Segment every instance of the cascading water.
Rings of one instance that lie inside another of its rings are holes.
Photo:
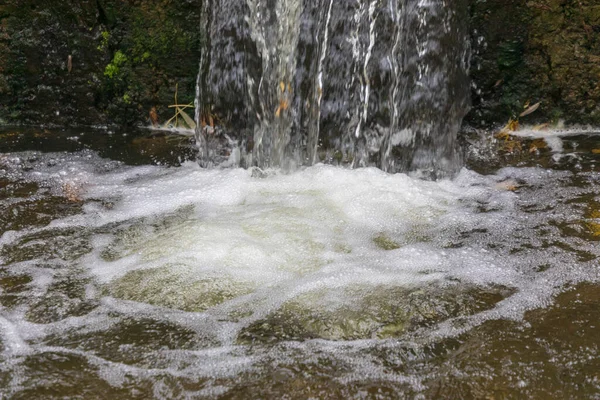
[[[249,166],[286,168],[298,164],[311,165],[317,162],[338,162],[356,166],[377,166],[389,172],[419,170],[429,176],[440,176],[456,170],[461,161],[456,146],[456,135],[461,121],[468,107],[468,43],[466,39],[465,6],[462,1],[425,0],[206,0],[203,5],[203,48],[198,79],[197,117],[198,121],[197,136],[202,149],[202,162],[207,165],[227,162]]]
[[[461,21],[464,8],[461,2],[385,0],[205,0],[203,6],[204,45],[198,78],[196,115],[202,164],[288,168],[325,162],[289,173],[237,168],[202,168],[195,162],[169,138],[72,131],[0,128],[0,309],[0,399],[110,398],[115,399],[271,399],[600,398],[600,245],[600,136],[597,132],[521,131],[523,152],[511,163],[485,144],[471,147],[466,165],[453,178],[431,181],[369,168],[339,168],[325,163],[379,167],[387,171],[417,170],[430,177],[451,173],[460,162],[455,149],[456,131],[465,108],[467,50]]]

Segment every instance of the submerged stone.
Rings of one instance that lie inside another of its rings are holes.
[[[152,269],[134,270],[104,286],[103,292],[108,295],[125,300],[130,300],[170,308],[194,312],[204,311],[226,301],[251,292],[251,286],[242,282],[237,282],[227,277],[194,277],[189,270],[176,266],[166,266]]]
[[[174,323],[147,318],[115,317],[107,321],[99,331],[95,326],[87,327],[70,327],[62,336],[56,335],[50,335],[44,340],[44,344],[50,346],[60,345],[66,348],[90,351],[102,358],[117,363],[145,365],[151,368],[161,368],[161,357],[148,357],[152,352],[169,349],[176,350],[201,348],[208,344],[197,333],[190,329]]]
[[[392,250],[397,249],[401,247],[401,245],[384,234],[381,234],[373,238],[373,242],[380,248],[384,250]]]
[[[244,343],[262,342],[266,343],[291,340],[324,339],[333,341],[399,337],[408,332],[449,319],[469,315],[490,308],[514,291],[503,287],[468,287],[431,285],[420,289],[394,286],[358,287],[328,290],[318,290],[301,295],[285,303],[276,311],[265,318],[252,323],[241,331],[237,342]]]
[[[60,274],[50,286],[46,288],[44,294],[28,300],[31,301],[25,314],[25,320],[39,324],[46,324],[60,321],[69,317],[77,317],[82,316],[90,312],[98,306],[98,300],[94,298],[88,298],[86,295],[86,286],[90,283],[90,279],[86,276],[85,272],[79,269],[70,269]]]
[[[15,243],[1,247],[0,250],[0,255],[5,262],[9,263],[26,261],[38,258],[39,260],[50,261],[56,259],[71,261],[75,260],[92,250],[89,241],[90,232],[82,228],[70,228],[68,229],[49,229],[23,236]]]

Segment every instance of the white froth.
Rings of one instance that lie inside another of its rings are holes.
[[[255,287],[277,285],[312,275],[319,281],[293,286],[306,287],[322,286],[326,282],[336,285],[357,281],[412,283],[423,279],[415,274],[421,271],[446,269],[443,254],[409,239],[413,229],[428,230],[457,204],[461,188],[451,184],[417,181],[402,175],[389,175],[374,169],[351,171],[320,165],[291,175],[276,174],[261,179],[252,177],[249,170],[203,170],[194,165],[188,165],[178,170],[166,171],[158,169],[132,178],[130,173],[120,186],[112,176],[104,178],[108,183],[98,182],[87,192],[90,197],[118,196],[114,208],[91,212],[88,216],[91,225],[144,218],[149,220],[188,207],[194,208],[176,224],[146,235],[142,233],[126,239],[121,255],[117,261],[103,261],[94,253],[86,262],[104,282],[124,275],[128,271],[168,266],[191,277],[228,277],[250,283]],[[396,241],[407,241],[401,249],[384,252],[372,240],[378,235],[385,235]]]
[[[17,327],[8,319],[0,315],[0,337],[2,340],[2,344],[4,348],[4,355],[9,357],[20,356],[30,352],[30,347],[22,338]]]
[[[548,129],[536,129],[535,127],[527,126],[523,126],[518,130],[510,133],[511,135],[523,137],[536,138],[561,137],[566,137],[582,135],[598,135],[598,128],[589,126],[581,127],[571,127],[567,128],[563,127],[559,127]]]

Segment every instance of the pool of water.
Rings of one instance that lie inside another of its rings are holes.
[[[196,153],[184,137],[97,131],[53,131],[4,128],[0,135],[0,397],[19,399],[44,398],[374,398],[600,398],[600,135],[593,132],[559,132],[471,146],[468,165],[454,179],[432,182],[370,168],[352,170],[321,164],[291,173],[236,169],[203,169],[190,160]]]

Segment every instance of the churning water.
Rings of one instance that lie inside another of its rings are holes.
[[[505,167],[485,176],[464,168],[454,180],[424,181],[371,168],[353,170],[319,164],[290,173],[253,169],[204,169],[189,161],[178,167],[155,166],[126,166],[86,150],[69,153],[12,152],[0,156],[2,225],[0,244],[0,395],[9,398],[286,398],[355,398],[529,396],[598,397],[600,393],[599,332],[600,179],[597,172],[596,135],[564,139],[563,152],[548,159],[553,169]]]

